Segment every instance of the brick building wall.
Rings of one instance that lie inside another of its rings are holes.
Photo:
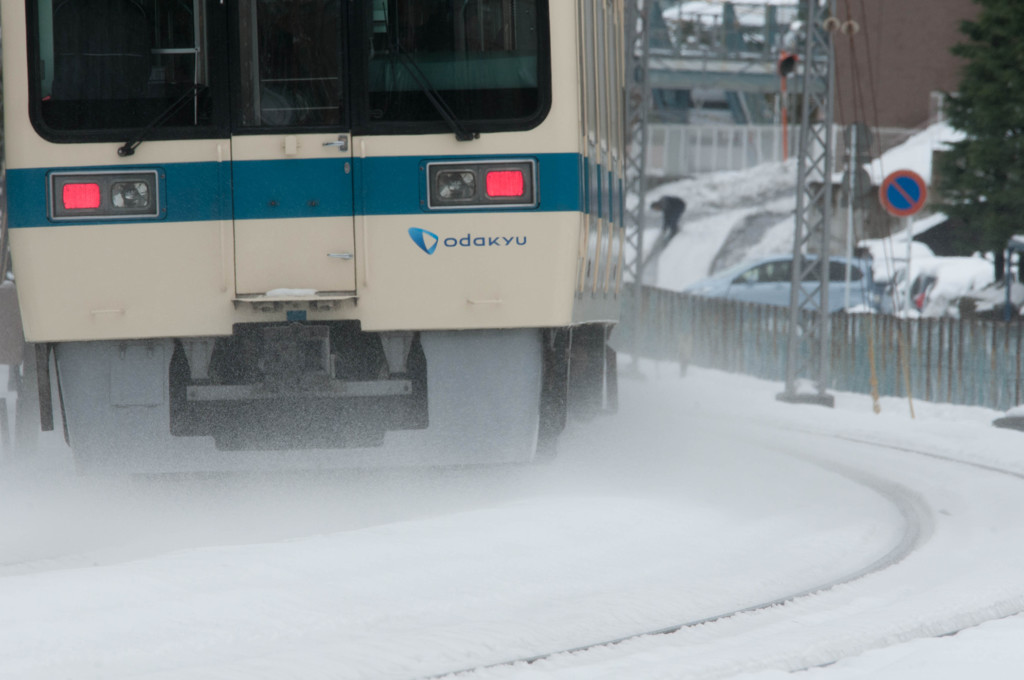
[[[854,19],[860,26],[860,31],[851,37],[836,34],[836,98],[835,121],[842,126],[856,121],[879,127],[917,128],[927,124],[932,113],[931,93],[937,91],[952,92],[958,90],[963,62],[950,53],[950,47],[965,39],[959,29],[961,21],[977,17],[978,7],[970,0],[838,0],[838,15],[841,20]]]

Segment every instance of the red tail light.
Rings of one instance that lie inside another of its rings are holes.
[[[519,170],[496,170],[487,172],[486,177],[486,191],[488,197],[522,197],[524,194],[524,179],[523,172]]]
[[[70,183],[63,186],[62,195],[63,206],[65,210],[92,209],[100,208],[101,202],[100,186],[95,183]]]

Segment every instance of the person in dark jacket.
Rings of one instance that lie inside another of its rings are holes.
[[[652,209],[663,212],[663,231],[669,240],[678,233],[680,228],[679,222],[686,208],[686,204],[684,200],[674,196],[665,195],[660,198],[651,205]]]

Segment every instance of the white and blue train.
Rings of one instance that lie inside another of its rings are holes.
[[[145,471],[212,470],[264,466],[521,462],[550,454],[568,413],[613,399],[616,365],[606,337],[618,318],[623,256],[624,82],[624,0],[4,0],[2,5],[7,207],[6,229],[25,339],[33,349],[43,429],[60,426],[83,470]]]

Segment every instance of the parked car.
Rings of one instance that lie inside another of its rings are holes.
[[[783,255],[766,257],[734,266],[691,285],[684,292],[700,297],[719,298],[785,307],[789,307],[793,268],[792,257]],[[851,311],[876,311],[880,294],[872,277],[870,259],[831,257],[829,264],[829,312],[835,312],[845,308]],[[818,289],[817,275],[820,269],[815,267],[802,283],[804,296],[816,296]],[[849,264],[849,285],[847,288],[847,264]],[[847,305],[847,289],[849,293],[849,304]]]
[[[995,269],[992,262],[982,257],[940,257],[935,256],[912,260],[910,290],[908,295],[905,263],[898,269],[881,297],[880,312],[904,316],[943,317],[959,317],[961,300],[969,299],[975,308],[987,310],[1001,304],[1005,296],[1005,289],[994,291],[990,290],[995,281]]]
[[[910,310],[909,316],[915,313],[920,314],[925,307],[931,292],[938,280],[934,274],[920,274],[915,276],[908,296],[906,286],[906,271],[905,267],[898,270],[892,279],[886,286],[881,295],[880,300],[879,311],[884,314],[908,316],[906,312]]]

